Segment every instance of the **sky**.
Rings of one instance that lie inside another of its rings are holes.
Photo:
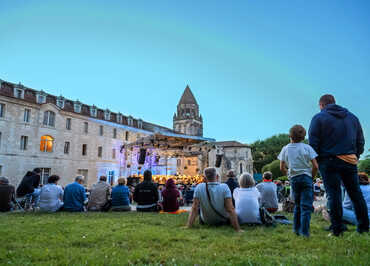
[[[318,100],[321,95],[328,93],[335,95],[337,102],[357,115],[361,121],[367,142],[366,147],[370,149],[370,114],[369,107],[370,95],[370,2],[365,0],[351,1],[252,1],[246,0],[220,1],[214,0],[190,1],[130,1],[120,0],[100,1],[94,0],[82,1],[0,0],[0,79],[16,83],[21,82],[25,86],[104,108],[172,128],[173,113],[186,85],[190,86],[199,104],[204,121],[204,136],[220,140],[236,140],[247,144],[280,133],[287,133],[293,124],[301,124],[307,128],[313,115],[318,112]]]

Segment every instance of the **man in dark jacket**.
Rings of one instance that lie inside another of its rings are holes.
[[[339,236],[345,229],[342,220],[343,208],[342,210],[341,183],[342,183],[353,202],[356,215],[358,222],[357,231],[360,233],[369,231],[369,219],[367,213],[367,207],[360,189],[357,166],[358,160],[364,149],[365,142],[361,125],[357,117],[346,109],[336,104],[334,96],[330,95],[325,95],[320,98],[319,104],[321,112],[315,115],[312,120],[309,131],[309,144],[314,148],[318,155],[319,168],[323,179],[328,198],[329,208],[330,208],[331,228],[335,236]]]
[[[10,185],[9,184],[9,180],[5,177],[0,177],[0,212],[6,212],[11,211],[13,207],[13,203],[15,203],[15,190],[14,186]]]
[[[40,194],[40,189],[38,188],[40,184],[40,175],[41,171],[40,168],[36,168],[31,172],[29,171],[24,177],[18,187],[16,192],[18,197],[22,197],[25,196],[28,198],[30,202],[34,202],[35,206],[37,206]]]
[[[150,170],[146,170],[144,173],[144,181],[136,186],[135,189],[133,196],[134,201],[137,202],[137,211],[148,212],[154,212],[158,211],[157,203],[159,199],[159,194],[156,186],[152,181],[152,174]]]
[[[231,195],[233,195],[233,191],[236,190],[234,189],[239,187],[238,181],[237,183],[236,178],[234,172],[231,170],[230,170],[227,175],[228,179],[226,182],[226,183],[228,186],[231,192]],[[235,201],[233,197],[232,200],[234,207],[235,205]]]

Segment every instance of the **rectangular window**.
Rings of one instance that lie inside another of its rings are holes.
[[[1,149],[1,144],[2,136],[2,132],[0,132],[0,147]]]
[[[129,133],[127,130],[125,133],[125,140],[128,141],[129,139]]]
[[[50,176],[51,170],[50,168],[40,168],[41,170],[40,179],[40,183],[43,184],[47,184],[48,182],[48,177]]]
[[[20,147],[21,150],[27,150],[28,138],[28,136],[21,136],[21,140]]]
[[[83,144],[82,147],[82,156],[86,156],[87,154],[87,144]]]
[[[67,130],[71,130],[71,125],[72,121],[71,118],[67,118],[66,121],[66,128]]]
[[[24,122],[28,123],[29,121],[30,123],[30,118],[31,110],[29,109],[25,109],[24,114]]]
[[[65,142],[64,149],[64,154],[69,154],[70,146],[70,142]]]
[[[115,172],[113,171],[108,171],[107,182],[112,185],[114,184],[115,180]]]
[[[87,134],[88,132],[88,122],[84,122],[84,133]]]
[[[5,104],[0,104],[0,118],[4,117],[5,115]]]
[[[0,177],[2,174],[2,165],[0,165]]]
[[[102,157],[102,153],[103,152],[102,148],[103,150],[102,146],[99,146],[98,149],[98,157],[101,158]]]
[[[99,129],[100,136],[103,136],[104,132],[103,126],[100,126],[100,131]]]
[[[116,139],[117,137],[117,129],[114,128],[113,131],[113,138]]]
[[[113,149],[112,152],[112,159],[116,159],[116,149]]]
[[[23,98],[22,95],[23,95],[23,91],[19,89],[17,89],[16,92],[16,98],[21,98],[19,99]]]

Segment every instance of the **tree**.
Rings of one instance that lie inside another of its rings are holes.
[[[264,140],[259,140],[255,142],[251,145],[254,163],[255,171],[259,173],[263,172],[261,168],[268,164],[276,160],[282,148],[290,142],[289,135],[287,134],[280,134],[271,137]]]
[[[358,167],[359,171],[362,172],[366,172],[369,176],[370,174],[370,158],[368,159],[360,160]]]
[[[284,175],[280,170],[280,161],[278,160],[274,160],[274,161],[266,165],[262,168],[262,172],[270,171],[272,173],[273,177],[273,179],[276,179]]]

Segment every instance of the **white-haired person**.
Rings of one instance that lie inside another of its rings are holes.
[[[131,210],[130,203],[130,191],[128,187],[126,186],[127,182],[127,178],[119,177],[117,186],[113,187],[111,195],[112,197],[112,211],[129,211]]]
[[[64,199],[63,197],[64,204],[63,209],[64,211],[75,212],[81,212],[85,211],[84,206],[87,202],[87,198],[86,196],[85,189],[82,185],[84,182],[84,176],[77,176],[74,182],[66,186],[64,192]]]
[[[255,186],[255,181],[251,174],[247,173],[242,173],[239,177],[238,182],[239,180],[239,188],[235,188],[233,195],[235,201],[235,205],[236,211],[238,218],[240,224],[261,224],[260,211],[259,212],[260,206],[260,193]]]

